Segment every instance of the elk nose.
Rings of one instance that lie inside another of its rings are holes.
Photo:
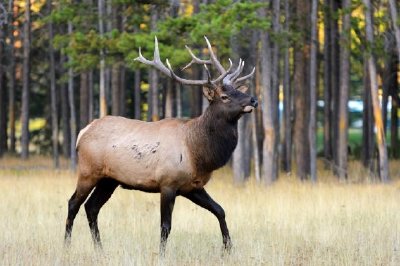
[[[256,108],[258,106],[258,102],[256,98],[255,97],[251,97],[251,102],[252,106]]]

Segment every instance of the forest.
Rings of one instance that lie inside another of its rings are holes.
[[[255,66],[255,76],[248,82],[250,94],[258,98],[260,108],[238,121],[239,141],[230,163],[232,167],[234,182],[241,183],[253,175],[256,180],[267,185],[274,183],[282,173],[292,174],[301,180],[317,181],[320,168],[326,169],[340,180],[348,179],[349,161],[360,161],[372,181],[388,182],[391,178],[389,168],[391,161],[399,158],[399,89],[400,33],[399,2],[394,0],[242,0],[97,0],[24,0],[1,0],[0,8],[0,157],[18,157],[25,161],[30,156],[38,154],[52,157],[54,169],[60,167],[60,158],[66,158],[70,169],[76,169],[76,156],[75,143],[78,132],[94,119],[108,115],[115,115],[148,121],[155,121],[170,117],[187,118],[199,116],[209,104],[197,86],[183,86],[154,69],[135,61],[140,48],[145,57],[151,60],[153,56],[155,35],[159,41],[161,60],[169,59],[174,70],[181,76],[192,79],[201,79],[207,75],[202,66],[194,66],[184,71],[180,69],[192,60],[185,45],[201,58],[208,58],[204,36],[210,40],[221,63],[227,66],[230,58],[236,65],[240,58],[244,60],[244,74],[250,73]]]

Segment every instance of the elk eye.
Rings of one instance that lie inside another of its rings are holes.
[[[228,96],[224,95],[222,95],[221,98],[223,101],[227,100],[230,98]]]

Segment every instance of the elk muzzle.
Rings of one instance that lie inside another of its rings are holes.
[[[251,97],[250,102],[249,104],[244,106],[243,111],[245,113],[251,113],[255,107],[256,109],[258,105],[258,102],[256,98],[255,97]]]

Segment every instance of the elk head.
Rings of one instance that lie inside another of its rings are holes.
[[[232,62],[229,58],[230,65],[228,69],[225,69],[218,60],[214,53],[210,43],[206,36],[205,38],[208,48],[210,58],[206,60],[196,57],[189,47],[185,46],[192,58],[191,62],[181,69],[184,70],[188,68],[193,64],[200,64],[204,65],[208,78],[205,80],[192,80],[181,78],[174,73],[168,59],[166,59],[166,67],[162,62],[160,58],[157,37],[155,37],[155,43],[154,58],[151,62],[142,56],[140,47],[139,50],[139,56],[135,60],[154,67],[169,77],[185,85],[195,85],[202,86],[204,95],[208,100],[211,106],[218,106],[220,112],[224,114],[228,120],[238,119],[243,113],[249,113],[259,105],[255,97],[250,96],[245,93],[248,87],[242,84],[255,73],[255,67],[247,76],[239,77],[243,70],[244,66],[244,61],[240,58],[237,68],[232,71]],[[219,73],[218,78],[212,79],[207,65],[213,65]]]

